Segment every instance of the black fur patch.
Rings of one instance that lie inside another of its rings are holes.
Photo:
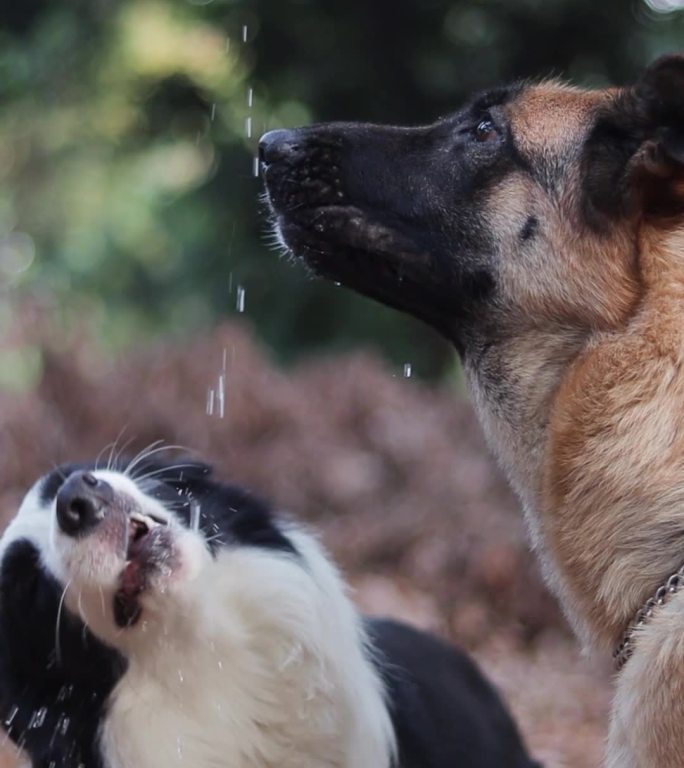
[[[648,213],[669,215],[674,208],[681,209],[682,203],[672,199],[670,179],[681,178],[684,171],[684,56],[666,56],[655,62],[634,86],[620,93],[599,113],[585,146],[582,164],[585,207],[590,224],[601,225],[603,216],[610,218],[625,215],[637,205]]]
[[[271,507],[268,503],[241,487],[219,483],[211,478],[211,468],[204,464],[179,462],[187,465],[177,469],[172,468],[174,463],[168,466],[158,462],[146,462],[139,468],[140,477],[151,473],[152,486],[148,493],[178,514],[188,528],[192,525],[193,505],[199,506],[199,530],[205,537],[211,550],[214,554],[223,546],[235,545],[256,547],[296,554],[295,547],[277,524]]]
[[[497,106],[502,106],[509,102],[519,94],[524,85],[520,82],[515,84],[494,88],[479,94],[472,102],[471,109],[474,115],[480,116]]]
[[[399,757],[397,768],[438,768],[466,766],[472,768],[540,768],[527,754],[518,730],[497,693],[470,659],[463,653],[432,636],[397,622],[386,620],[367,620],[366,626],[374,647],[379,651],[376,660],[389,692],[390,709],[398,741]]]
[[[526,221],[520,233],[520,237],[523,242],[527,241],[535,237],[539,228],[539,221],[536,216],[529,216]]]
[[[0,717],[12,740],[24,747],[36,767],[71,768],[101,768],[102,764],[97,743],[98,729],[106,708],[107,698],[125,670],[125,662],[120,655],[97,640],[82,622],[65,610],[58,617],[62,588],[41,566],[38,552],[30,542],[21,540],[10,545],[3,557],[0,573]]]

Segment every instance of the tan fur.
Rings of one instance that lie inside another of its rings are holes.
[[[581,182],[580,152],[596,110],[613,95],[606,92],[582,92],[548,83],[528,90],[506,107],[518,150],[532,162],[543,162],[560,181],[550,193],[544,182],[522,172],[511,174],[491,193],[487,205],[500,252],[508,254],[501,264],[502,306],[498,308],[502,339],[484,374],[481,361],[465,363],[477,408],[487,434],[523,502],[536,547],[541,553],[547,575],[579,634],[591,644],[610,650],[618,641],[638,608],[670,574],[684,564],[684,216],[657,219],[637,213],[622,216],[602,235],[582,223],[578,189]],[[618,679],[607,761],[608,768],[682,768],[684,764],[684,595],[680,593],[639,633],[635,652]],[[517,245],[521,219],[533,212],[542,225],[533,245]],[[506,383],[495,399],[489,394],[493,380]]]
[[[520,98],[516,100],[511,111],[511,121],[514,134],[517,138],[520,149],[525,153],[534,153],[540,151],[562,152],[571,147],[576,147],[579,140],[588,127],[590,115],[599,103],[607,97],[606,92],[581,90],[556,81],[550,81],[525,90]]]

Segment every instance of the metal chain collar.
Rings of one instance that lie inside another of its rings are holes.
[[[654,595],[638,610],[623,636],[622,640],[613,653],[613,660],[616,671],[621,670],[631,656],[634,650],[634,637],[636,630],[645,625],[651,617],[656,607],[664,605],[684,586],[684,564],[675,574],[671,575],[665,583],[658,587]]]

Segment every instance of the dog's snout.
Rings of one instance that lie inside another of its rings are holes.
[[[88,472],[75,472],[67,479],[59,490],[56,500],[56,514],[59,527],[65,534],[73,536],[84,534],[103,520],[108,506],[113,498],[113,491],[109,484]]]
[[[286,159],[294,153],[299,147],[299,140],[296,131],[283,129],[279,129],[270,131],[263,135],[259,142],[259,157],[261,165],[266,165]]]

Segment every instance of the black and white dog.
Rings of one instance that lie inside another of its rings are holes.
[[[329,768],[531,768],[516,727],[496,693],[467,658],[436,639],[394,622],[361,619],[346,595],[343,582],[315,537],[291,521],[274,516],[268,505],[236,487],[216,482],[204,464],[165,464],[149,457],[125,463],[62,466],[41,479],[30,491],[0,541],[0,715],[8,735],[31,766],[43,768]]]

